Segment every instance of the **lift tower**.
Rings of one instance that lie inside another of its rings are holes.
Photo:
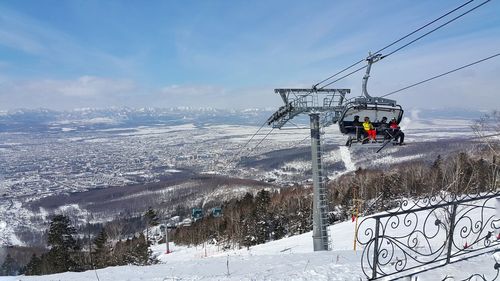
[[[267,121],[268,126],[280,129],[291,119],[300,114],[308,114],[310,118],[311,144],[312,167],[313,179],[313,239],[314,251],[329,250],[328,216],[326,187],[324,181],[324,175],[322,165],[322,156],[320,132],[321,128],[337,122],[340,118],[344,108],[345,95],[350,93],[350,89],[317,89],[314,87],[311,89],[275,89],[275,93],[280,95],[284,103]]]

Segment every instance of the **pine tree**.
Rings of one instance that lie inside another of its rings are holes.
[[[123,256],[121,260],[123,264],[144,265],[151,264],[152,260],[150,259],[151,251],[149,250],[149,246],[143,233],[140,233],[138,237],[135,236],[131,239],[127,239],[123,244],[123,241],[119,247],[123,249]],[[119,248],[117,243],[115,248]]]
[[[253,214],[255,222],[255,236],[257,244],[265,243],[270,237],[270,214],[269,210],[270,204],[270,193],[265,190],[260,190],[255,198],[255,210]]]
[[[135,240],[133,251],[134,260],[136,265],[145,265],[149,264],[149,257],[150,253],[149,250],[149,246],[143,233],[140,233],[139,238],[138,236]]]
[[[0,276],[13,276],[18,274],[19,270],[19,268],[16,262],[9,253],[7,255],[4,262],[3,263],[0,268]]]
[[[277,240],[283,238],[287,234],[287,230],[286,227],[289,223],[289,219],[288,217],[283,210],[278,210],[278,211],[274,216],[272,219],[272,223],[271,228],[272,230],[271,235],[273,240]]]
[[[108,241],[108,236],[105,230],[103,229],[102,229],[97,236],[94,241],[95,249],[93,253],[94,265],[98,268],[103,268],[109,265],[110,261],[110,249]]]
[[[55,273],[73,270],[76,268],[76,264],[72,258],[72,254],[78,249],[74,238],[73,237],[76,233],[75,228],[71,226],[69,218],[63,215],[57,215],[51,220],[48,236],[48,244],[51,248],[47,255],[47,260],[49,267],[50,273]]]
[[[35,254],[33,254],[31,259],[27,265],[25,266],[24,271],[23,269],[25,275],[41,275],[42,273],[42,262],[40,258]]]
[[[147,211],[144,215],[144,217],[146,221],[146,240],[148,243],[149,245],[149,231],[150,227],[159,225],[159,219],[157,214],[150,206]]]

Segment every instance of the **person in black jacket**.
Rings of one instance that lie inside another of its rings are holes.
[[[355,115],[353,120],[352,125],[353,126],[356,133],[356,137],[359,142],[361,139],[361,135],[363,131],[362,122],[360,122],[359,117],[358,115]]]

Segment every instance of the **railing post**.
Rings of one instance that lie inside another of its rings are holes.
[[[451,256],[451,252],[453,245],[453,237],[455,225],[455,221],[457,206],[456,202],[455,204],[452,205],[452,211],[450,215],[450,223],[448,237],[448,246],[447,253],[446,264],[449,264],[450,262]]]
[[[379,237],[379,230],[380,218],[377,217],[376,219],[375,234],[374,249],[372,269],[372,279],[375,279],[377,274],[378,255]]]

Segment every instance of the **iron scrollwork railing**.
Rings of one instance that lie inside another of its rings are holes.
[[[453,196],[449,195],[428,197],[418,200],[404,200],[400,201],[397,208],[379,215],[366,218],[359,224],[357,241],[364,247],[361,262],[363,273],[369,280],[388,279],[396,279],[441,267],[448,264],[494,251],[500,243],[500,219],[496,217],[495,198],[500,197],[500,193],[486,193],[488,194]]]

